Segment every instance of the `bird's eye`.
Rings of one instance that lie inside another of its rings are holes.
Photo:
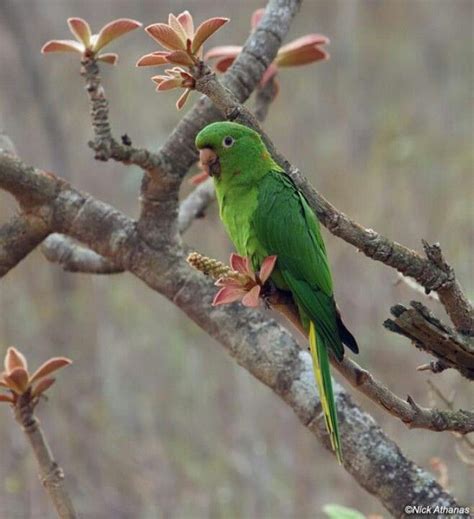
[[[222,143],[225,148],[229,148],[232,147],[235,141],[233,137],[229,136],[226,136],[223,140],[223,142]]]

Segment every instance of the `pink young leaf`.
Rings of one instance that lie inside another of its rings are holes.
[[[277,74],[278,70],[276,66],[277,65],[271,64],[264,73],[261,79],[260,84],[261,86],[265,86],[269,80],[270,80]]]
[[[4,378],[9,387],[13,390],[18,394],[24,393],[28,387],[28,372],[23,368],[16,368],[8,374],[4,376]]]
[[[85,51],[85,47],[80,43],[74,40],[51,40],[44,44],[41,50],[42,53],[59,52],[76,52],[81,54]]]
[[[169,50],[186,50],[186,43],[172,28],[165,24],[161,23],[157,23],[149,26],[144,30],[161,45],[165,48]]]
[[[150,53],[143,56],[137,61],[136,65],[137,67],[144,66],[159,66],[168,63],[167,56],[171,53],[167,51],[159,51]]]
[[[233,252],[230,257],[230,264],[232,269],[242,274],[248,275],[254,279],[254,274],[250,266],[249,258],[241,256]]]
[[[227,71],[236,59],[232,57],[233,58],[223,58],[218,60],[214,63],[214,67],[218,72],[223,73]]]
[[[282,46],[278,52],[283,53],[307,47],[311,47],[317,45],[322,45],[329,44],[330,40],[326,36],[319,34],[309,34],[298,38]]]
[[[276,255],[272,255],[265,258],[265,259],[262,263],[261,268],[259,274],[259,278],[262,285],[267,281],[274,269],[276,263],[277,257]]]
[[[168,24],[180,37],[185,42],[188,37],[188,35],[184,28],[177,18],[172,14],[170,12],[168,19]]]
[[[3,402],[14,403],[14,400],[12,396],[7,394],[0,394],[0,402]]]
[[[189,55],[189,54],[184,51],[178,50],[179,51],[174,51],[169,53],[167,57],[167,61],[171,63],[176,64],[187,66],[192,66],[194,65],[194,61],[192,59]]]
[[[130,19],[117,19],[106,24],[100,31],[93,45],[93,51],[97,52],[112,41],[117,38],[129,32],[142,26],[140,22]]]
[[[242,48],[241,46],[229,45],[223,46],[217,46],[209,50],[205,55],[205,60],[216,58],[231,58],[229,57],[235,58],[241,52]]]
[[[170,79],[170,76],[164,75],[159,75],[151,77],[151,80],[158,85],[162,82],[166,80]]]
[[[91,40],[91,32],[89,24],[81,18],[68,18],[67,22],[71,32],[78,40],[83,43],[84,47],[89,47]]]
[[[156,90],[159,91],[163,91],[170,90],[181,87],[182,85],[182,79],[178,78],[169,78],[158,82]]]
[[[243,297],[242,302],[243,305],[249,307],[258,307],[259,305],[259,299],[261,288],[259,285],[255,286]]]
[[[241,288],[227,287],[222,287],[217,293],[213,299],[212,306],[217,306],[223,304],[231,303],[236,301],[240,299],[246,292]]]
[[[191,91],[191,89],[186,89],[177,100],[176,105],[177,110],[181,110],[184,106],[188,98]]]
[[[112,65],[116,65],[118,61],[118,55],[115,53],[103,53],[105,54],[100,54],[97,58],[98,60]]]
[[[248,282],[248,280],[243,281],[245,280],[236,279],[232,277],[220,277],[215,283],[216,286],[221,286],[221,287],[225,286],[228,287],[244,289]]]
[[[255,29],[257,25],[258,25],[264,14],[265,10],[264,8],[260,8],[253,12],[251,19],[251,25],[252,29]]]
[[[12,346],[7,349],[7,351],[4,362],[4,366],[7,374],[16,368],[22,368],[27,371],[27,362],[25,356],[19,351],[14,347]]]
[[[52,378],[44,378],[40,381],[38,383],[35,387],[32,392],[32,396],[34,397],[38,397],[53,385],[55,381],[55,379],[51,377]]]
[[[306,47],[301,49],[297,49],[292,51],[277,55],[276,62],[278,66],[282,67],[297,66],[304,65],[318,61],[329,59],[329,53],[323,49],[316,46],[313,47]]]
[[[180,22],[186,33],[188,38],[192,39],[192,38],[194,34],[194,28],[193,19],[190,13],[186,10],[177,16],[177,20]]]
[[[230,20],[226,18],[217,17],[206,20],[200,24],[195,33],[192,43],[192,52],[197,53],[200,49],[206,40],[211,36],[225,24]]]
[[[72,362],[71,360],[63,357],[56,357],[50,359],[41,365],[35,372],[30,379],[30,384],[37,380],[46,376],[62,368],[71,364]]]

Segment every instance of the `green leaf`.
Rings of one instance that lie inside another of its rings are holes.
[[[364,515],[356,510],[350,508],[335,504],[328,504],[323,507],[323,511],[328,515],[329,519],[365,519]]]

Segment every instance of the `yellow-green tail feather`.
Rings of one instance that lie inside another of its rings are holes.
[[[342,464],[342,450],[339,433],[336,407],[333,392],[329,364],[329,359],[327,350],[325,345],[321,338],[317,339],[315,324],[311,321],[309,325],[309,341],[314,373],[317,384],[326,425],[330,438],[331,445],[336,454],[338,462]]]

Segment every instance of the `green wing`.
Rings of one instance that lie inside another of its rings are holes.
[[[276,267],[303,313],[302,320],[306,318],[314,322],[317,331],[326,346],[332,349],[338,359],[343,358],[343,348],[338,330],[336,309],[333,297],[332,280],[329,268],[324,244],[317,219],[306,201],[286,175],[278,172],[271,172],[264,177],[259,185],[258,205],[253,215],[252,223],[259,242],[262,244],[268,255],[277,255]]]

